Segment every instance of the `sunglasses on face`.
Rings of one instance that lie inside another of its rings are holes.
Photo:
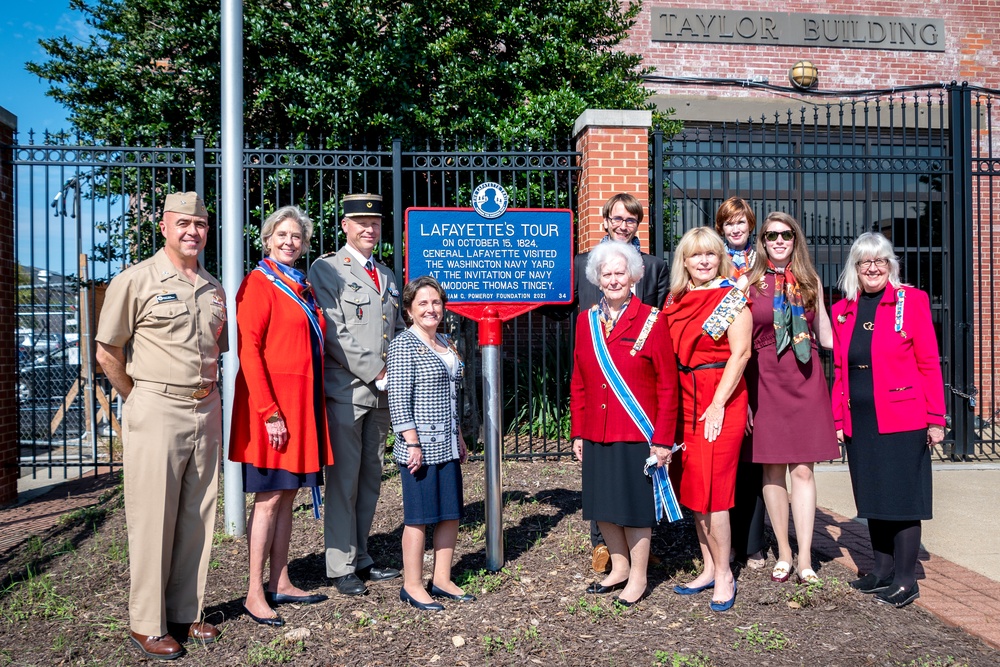
[[[765,241],[774,242],[780,237],[785,241],[791,241],[794,237],[794,232],[791,230],[786,230],[782,231],[768,231],[763,234]]]

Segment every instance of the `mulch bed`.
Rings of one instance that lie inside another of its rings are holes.
[[[450,603],[442,613],[420,612],[399,602],[399,581],[372,584],[365,598],[339,597],[324,576],[322,522],[312,519],[308,493],[301,492],[291,547],[291,577],[300,586],[330,594],[331,600],[317,605],[279,607],[288,625],[277,630],[254,624],[240,608],[246,585],[246,540],[223,536],[221,503],[206,602],[206,617],[225,633],[216,645],[191,648],[179,664],[196,665],[535,665],[661,665],[703,667],[775,665],[948,667],[1000,665],[1000,653],[958,629],[946,627],[914,604],[900,611],[877,604],[846,586],[854,574],[835,563],[814,559],[824,585],[774,584],[768,577],[775,555],[770,553],[768,569],[740,571],[738,600],[732,611],[720,614],[709,611],[710,593],[681,598],[670,589],[692,578],[699,553],[690,518],[654,531],[653,551],[662,561],[650,570],[653,595],[632,610],[615,607],[608,596],[587,596],[583,590],[596,576],[590,570],[589,530],[581,518],[579,465],[569,461],[504,464],[505,568],[499,573],[486,572],[483,462],[465,466],[466,509],[455,557],[455,580],[480,599],[470,604]],[[144,662],[127,641],[128,560],[120,487],[96,507],[75,512],[39,539],[31,539],[0,560],[0,665],[131,665]],[[400,567],[401,501],[399,478],[388,467],[370,546],[381,563]]]

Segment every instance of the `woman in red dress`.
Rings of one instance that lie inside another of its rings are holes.
[[[752,322],[745,295],[727,276],[732,275],[732,265],[721,238],[709,227],[692,229],[684,235],[675,252],[671,275],[671,291],[664,308],[680,373],[682,423],[677,440],[684,442],[678,500],[693,511],[705,568],[692,582],[674,587],[677,594],[688,595],[714,588],[712,611],[726,611],[732,607],[736,597],[736,583],[729,564],[731,541],[729,510],[734,504],[735,479],[747,414],[747,393],[742,374],[750,354]]]
[[[245,605],[246,612],[259,623],[279,627],[284,622],[269,606],[285,603],[309,604],[325,600],[326,596],[304,592],[289,581],[287,566],[294,500],[299,488],[323,485],[323,467],[333,463],[324,403],[322,362],[325,323],[304,274],[292,266],[308,246],[313,223],[295,206],[279,208],[262,224],[261,237],[267,257],[245,278],[236,297],[240,367],[236,380],[229,459],[242,462],[244,492],[256,494],[247,529],[250,561],[249,584]],[[270,559],[268,591],[263,588],[263,569]]]

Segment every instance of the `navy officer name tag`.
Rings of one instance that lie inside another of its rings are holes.
[[[178,300],[178,296],[172,292],[168,294],[162,294],[156,296],[156,301],[159,303],[173,301]]]

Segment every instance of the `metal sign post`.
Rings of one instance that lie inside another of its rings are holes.
[[[496,308],[487,306],[483,311],[479,324],[479,345],[482,353],[485,457],[485,504],[487,569],[494,572],[499,571],[504,563],[502,520],[502,489],[501,412],[500,408],[502,393],[500,366],[500,347],[502,343],[502,322]]]
[[[447,309],[477,321],[482,358],[485,461],[485,500],[487,567],[490,571],[499,571],[504,565],[502,518],[502,389],[500,362],[503,322],[543,305],[571,303],[573,296],[573,248],[572,211],[565,209],[507,209],[507,192],[498,183],[482,183],[473,193],[473,208],[411,208],[406,210],[406,275],[408,280],[428,274],[438,280],[448,297]]]

